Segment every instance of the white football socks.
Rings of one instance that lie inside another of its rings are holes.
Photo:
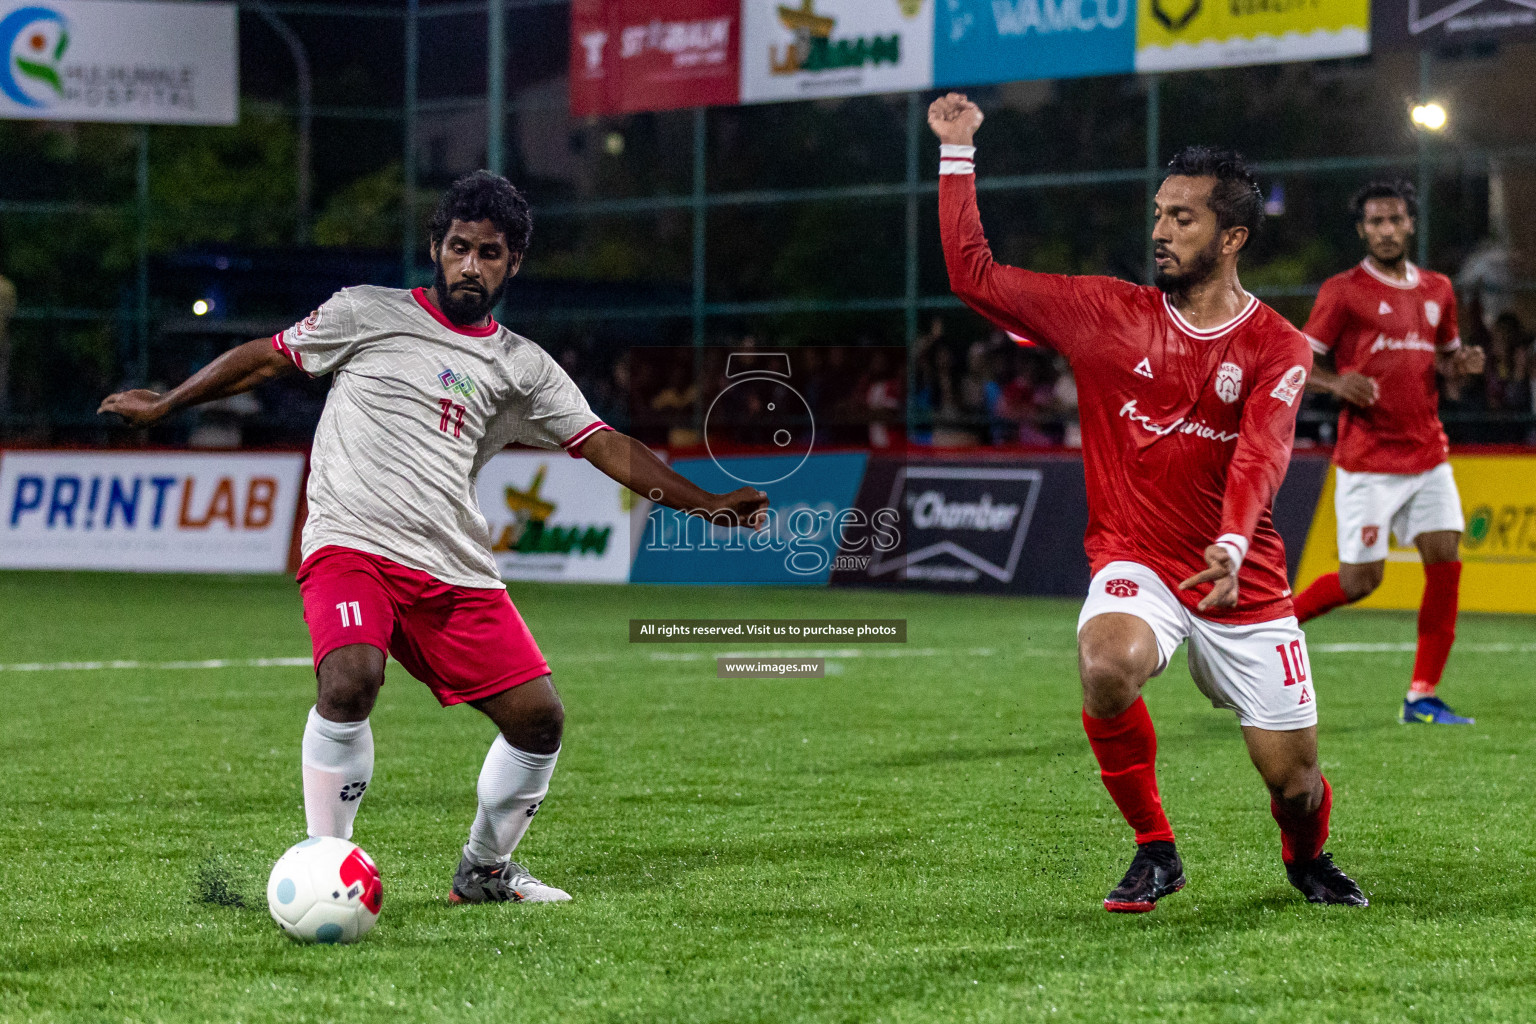
[[[474,864],[489,865],[510,856],[529,827],[532,818],[547,793],[559,752],[550,754],[536,754],[513,747],[499,734],[489,750],[479,777],[477,789],[479,805],[464,852]]]
[[[374,744],[368,720],[351,723],[332,722],[321,717],[317,708],[311,708],[302,741],[303,786],[308,835],[350,839],[359,805],[370,781],[374,765]]]

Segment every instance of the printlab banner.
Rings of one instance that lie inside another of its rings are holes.
[[[565,453],[504,452],[492,457],[479,473],[476,498],[489,527],[492,551],[503,580],[627,582],[632,555],[632,522],[643,526],[649,505],[582,459],[572,459]]]
[[[1135,70],[1149,72],[1323,59],[1361,55],[1370,51],[1369,0],[1139,0]]]
[[[0,568],[121,570],[155,572],[282,572],[287,565],[305,459],[302,454],[279,454],[11,452],[0,459]]]
[[[1536,38],[1536,3],[1531,0],[1373,0],[1371,14],[1371,36],[1373,48],[1380,49],[1411,47],[1436,48],[1449,45],[1507,40],[1516,41]]]
[[[578,116],[735,104],[739,98],[740,0],[575,0],[572,6],[570,81],[572,113]]]
[[[237,10],[235,3],[178,3],[129,0],[50,0],[40,3],[21,0],[0,0],[0,119],[231,125],[237,122],[238,73]]]
[[[1136,42],[1136,0],[938,0],[934,48],[934,83],[939,86],[1127,73],[1134,69]]]
[[[915,90],[929,87],[933,80],[934,0],[742,0],[741,101],[745,103],[819,98]]]

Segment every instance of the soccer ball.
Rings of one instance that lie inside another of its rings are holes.
[[[268,880],[267,895],[270,914],[283,932],[296,941],[308,943],[352,943],[374,928],[382,905],[382,886],[378,868],[363,850],[349,841],[332,837],[311,837],[288,849],[276,863]]]

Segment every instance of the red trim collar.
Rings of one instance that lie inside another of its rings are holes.
[[[500,325],[492,317],[486,327],[463,327],[452,323],[430,299],[424,287],[418,287],[411,290],[411,294],[421,307],[426,311],[441,325],[459,334],[479,338],[488,337],[494,334],[500,329]]]

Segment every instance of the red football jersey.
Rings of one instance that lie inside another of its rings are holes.
[[[1289,463],[1299,402],[1312,361],[1304,336],[1273,310],[1251,297],[1239,315],[1221,327],[1203,331],[1187,323],[1159,289],[1106,277],[1048,275],[996,264],[985,239],[976,206],[973,176],[946,168],[940,179],[941,232],[952,289],[972,308],[1002,327],[1049,345],[1069,359],[1078,388],[1089,514],[1085,545],[1094,573],[1113,560],[1131,560],[1151,568],[1192,611],[1209,589],[1178,591],[1179,582],[1205,569],[1204,549],[1223,538],[1243,550],[1238,607],[1201,613],[1213,621],[1243,624],[1273,620],[1293,614],[1284,548],[1269,509]]]
[[[1454,288],[1446,276],[1408,265],[1406,280],[1398,282],[1364,262],[1324,282],[1304,331],[1316,353],[1332,353],[1338,373],[1359,372],[1377,380],[1380,399],[1368,409],[1345,404],[1339,416],[1335,463],[1346,471],[1419,475],[1447,460],[1448,442],[1438,416],[1437,353],[1452,352],[1460,346]]]

